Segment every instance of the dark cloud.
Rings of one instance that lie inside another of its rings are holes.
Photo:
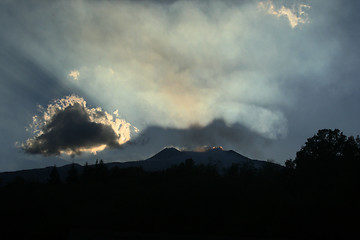
[[[63,152],[70,152],[73,154],[80,154],[82,149],[88,149],[99,146],[104,145],[108,147],[117,147],[119,146],[117,134],[114,131],[111,126],[91,121],[90,116],[86,109],[78,103],[75,103],[55,113],[48,123],[45,124],[42,129],[43,133],[35,138],[29,140],[23,146],[26,152],[32,154],[59,155]]]
[[[226,149],[235,149],[248,156],[253,157],[258,157],[262,156],[261,150],[263,146],[270,144],[273,141],[263,137],[259,134],[252,131],[240,124],[228,124],[222,119],[217,119],[205,126],[196,126],[194,125],[185,129],[167,128],[156,126],[151,126],[142,131],[140,135],[135,139],[125,144],[121,151],[135,151],[139,154],[143,153],[145,156],[159,151],[165,147],[174,146],[186,150],[196,150],[199,148],[204,147],[221,146]]]

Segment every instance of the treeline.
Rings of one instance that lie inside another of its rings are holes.
[[[81,236],[80,239],[96,239],[97,234],[101,233],[101,239],[114,239],[120,233],[132,233],[155,234],[159,240],[158,234],[167,234],[166,237],[179,235],[192,236],[226,236],[230,239],[246,238],[267,238],[306,239],[313,238],[340,239],[359,233],[360,183],[360,138],[347,137],[338,130],[324,129],[308,140],[297,154],[295,160],[288,160],[284,168],[269,162],[263,169],[256,169],[250,164],[232,166],[221,173],[213,166],[195,165],[191,158],[178,165],[163,171],[147,172],[139,168],[120,169],[116,167],[107,169],[102,160],[93,166],[86,165],[80,174],[74,165],[69,171],[66,180],[62,182],[54,166],[47,184],[24,181],[18,178],[0,189],[0,215],[5,220],[1,227],[1,235],[10,237],[22,235],[26,237],[68,239]]]

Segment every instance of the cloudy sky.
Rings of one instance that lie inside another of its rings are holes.
[[[2,0],[0,4],[0,119],[1,123],[0,154],[0,171],[23,169],[71,162],[92,163],[97,157],[108,161],[120,161],[145,159],[168,145],[193,151],[208,146],[222,146],[226,149],[232,149],[249,157],[265,160],[270,159],[282,164],[287,159],[292,158],[306,140],[322,128],[338,128],[348,135],[360,135],[359,79],[360,51],[358,40],[360,36],[360,2],[353,0],[298,0],[186,1],[180,0],[120,1],[112,0],[38,1]]]

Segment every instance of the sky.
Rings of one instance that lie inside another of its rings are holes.
[[[146,159],[166,147],[197,151],[208,147],[221,146],[227,150],[234,150],[250,158],[273,161],[280,164],[295,156],[307,139],[323,128],[339,129],[347,135],[360,134],[359,82],[360,50],[358,42],[360,31],[360,2],[353,0],[255,0],[193,1],[175,0],[125,1],[107,0],[41,1],[1,0],[0,5],[0,130],[0,172],[72,163],[93,163],[98,158],[106,161],[130,161]]]

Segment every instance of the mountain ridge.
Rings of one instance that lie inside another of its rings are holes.
[[[109,169],[116,167],[121,168],[140,167],[147,171],[161,171],[184,162],[188,159],[192,159],[196,165],[214,165],[220,172],[234,164],[241,166],[245,164],[250,164],[257,169],[264,167],[267,162],[248,158],[232,150],[224,150],[221,148],[210,148],[203,151],[181,151],[172,147],[165,148],[151,157],[144,160],[123,162],[113,162],[105,163],[105,166]],[[46,182],[53,167],[49,166],[44,168],[28,169],[10,172],[4,172],[0,173],[0,178],[3,184],[13,181],[16,177],[20,177],[27,181],[31,181]],[[68,172],[72,165],[72,164],[57,167],[61,180],[65,181]],[[75,167],[79,174],[83,173],[84,166],[75,163]]]

